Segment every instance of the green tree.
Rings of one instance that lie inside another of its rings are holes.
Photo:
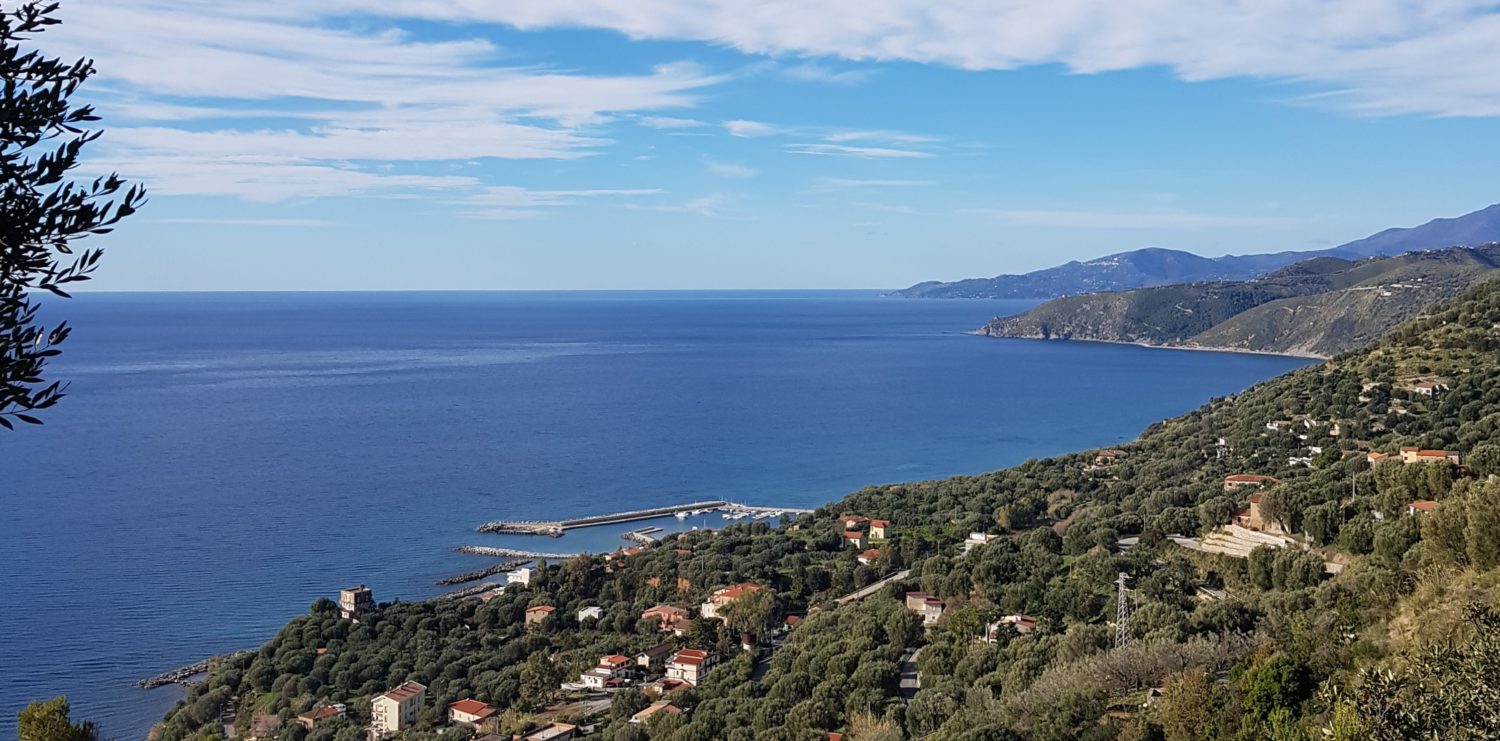
[[[41,424],[37,412],[52,407],[66,394],[62,382],[46,380],[46,365],[72,331],[64,321],[48,328],[38,318],[37,291],[68,298],[67,286],[89,280],[103,253],[97,248],[77,252],[73,243],[87,236],[105,233],[144,203],[144,191],[113,174],[87,182],[75,182],[67,176],[78,165],[83,148],[102,132],[83,128],[97,119],[91,106],[74,106],[69,99],[95,71],[91,60],[62,61],[25,46],[35,36],[56,23],[57,3],[27,2],[0,11],[0,74],[5,82],[0,97],[0,299],[0,427],[13,430],[16,422]]]
[[[70,720],[70,707],[67,699],[60,696],[47,701],[33,702],[19,713],[18,734],[18,741],[97,741],[97,732],[92,723],[86,722],[75,724]]]

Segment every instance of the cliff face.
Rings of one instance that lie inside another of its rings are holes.
[[[1094,340],[1174,347],[1239,350],[1325,356],[1364,346],[1433,302],[1456,295],[1477,280],[1495,274],[1500,265],[1500,243],[1478,248],[1460,248],[1351,262],[1334,258],[1316,258],[1256,280],[1168,286],[1061,298],[1014,317],[996,319],[976,332],[991,337]]]

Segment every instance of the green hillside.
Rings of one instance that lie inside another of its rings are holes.
[[[1476,248],[1457,248],[1352,262],[1333,258],[1316,258],[1251,281],[1176,285],[1060,298],[1015,317],[995,319],[978,332],[993,337],[1091,340],[1165,346],[1225,349],[1327,356],[1368,344],[1433,302],[1455,295],[1477,279],[1500,267],[1500,244]]]
[[[531,583],[486,602],[470,599],[387,605],[355,625],[322,600],[261,649],[221,660],[158,729],[161,740],[217,737],[223,707],[235,703],[237,733],[246,734],[256,714],[281,717],[280,739],[362,739],[372,696],[409,679],[428,685],[427,699],[406,739],[467,738],[470,730],[445,725],[446,704],[472,696],[502,710],[487,730],[506,736],[551,720],[579,722],[603,739],[824,739],[830,730],[854,739],[1317,739],[1496,738],[1500,724],[1500,446],[1500,286],[1487,280],[1398,328],[1370,348],[1291,373],[1156,425],[1119,451],[1073,453],[979,476],[868,488],[783,528],[757,523],[683,535],[633,553],[579,557],[538,570]],[[663,638],[641,612],[660,602],[694,608],[721,585],[760,584],[758,595],[724,608],[725,621],[694,618],[672,642],[721,657],[704,682],[663,696],[684,713],[659,713],[645,724],[628,723],[654,696],[632,688],[604,697],[598,716],[565,701],[558,687],[609,654],[638,652]],[[1266,530],[1280,527],[1294,535],[1235,557],[1202,551],[1251,500]],[[854,514],[890,521],[868,564],[842,535]],[[742,651],[739,634],[778,632],[786,615],[806,616],[780,644]],[[329,701],[347,705],[347,716],[302,729],[290,717]],[[1406,446],[1453,451],[1464,463],[1400,463],[1399,450]],[[905,592],[924,591],[941,616],[929,627],[905,604]],[[1261,489],[1226,490],[1226,476],[1272,475]],[[1117,637],[1117,579],[1125,574],[1127,621]],[[524,611],[540,604],[557,608],[550,620],[528,628]],[[896,579],[858,602],[836,599],[894,574]],[[1006,615],[1028,615],[1024,630],[985,627]],[[603,617],[580,624],[575,615],[584,606],[600,606]],[[972,532],[990,536],[966,555],[960,546]],[[1442,381],[1434,395],[1416,392],[1417,381]],[[1392,456],[1372,467],[1367,450]]]

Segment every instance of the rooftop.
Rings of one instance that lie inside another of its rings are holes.
[[[399,702],[403,702],[424,692],[428,687],[417,682],[408,680],[397,687],[386,692],[382,696]]]

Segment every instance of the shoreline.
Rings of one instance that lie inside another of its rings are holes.
[[[965,334],[990,339],[1008,339],[1050,342],[1069,342],[1129,346],[1159,350],[1179,350],[1186,351],[1254,355],[1312,360],[1323,362],[1329,360],[1333,357],[1314,353],[1284,352],[1246,349],[1244,348],[1153,344],[1139,341],[1135,342],[1112,340],[1067,338],[1061,339],[999,335],[992,335],[980,329],[970,331]]]

